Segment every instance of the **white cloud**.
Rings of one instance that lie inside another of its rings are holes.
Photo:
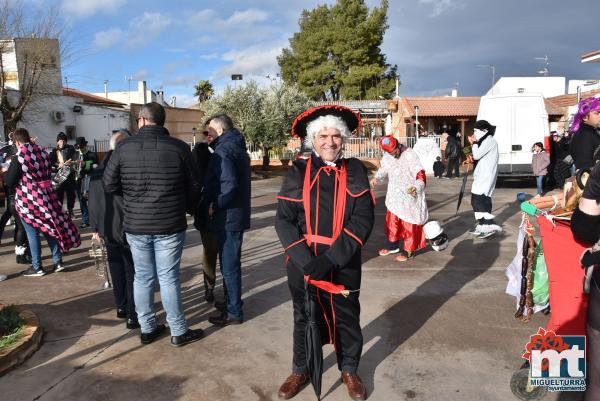
[[[448,10],[464,8],[464,4],[459,0],[418,0],[419,3],[423,5],[432,7],[429,17],[433,18],[437,17],[441,15]]]
[[[117,11],[127,3],[127,0],[104,0],[100,1],[96,0],[62,0],[61,7],[64,12],[75,18],[86,18],[98,13],[110,14]]]
[[[208,54],[203,54],[199,56],[198,57],[203,60],[212,60],[220,58],[218,57],[220,56],[216,53],[212,53]]]
[[[192,14],[188,19],[188,23],[194,28],[202,31],[202,36],[195,41],[199,44],[202,45],[219,41],[224,41],[238,45],[261,41],[272,38],[277,29],[272,24],[268,24],[270,14],[266,11],[254,8],[250,8],[246,10],[236,10],[230,15],[226,17],[219,16],[217,12],[211,9],[205,9]]]
[[[132,74],[131,79],[132,81],[147,80],[150,75],[150,72],[146,69],[141,69]]]
[[[145,46],[160,35],[172,22],[169,17],[159,13],[154,13],[144,12],[141,16],[137,17],[130,22],[130,30],[125,47],[132,48],[141,46]]]
[[[267,74],[273,74],[279,70],[276,57],[282,52],[283,44],[267,46],[253,46],[245,48],[242,50],[233,50],[223,53],[222,60],[229,63],[221,67],[215,74],[217,78],[221,78],[228,77],[232,74],[243,74],[247,76],[260,76],[264,77]]]
[[[256,9],[249,9],[244,11],[236,11],[227,19],[222,22],[224,24],[224,28],[235,27],[243,24],[250,25],[256,23],[263,22],[267,20],[269,14],[264,11]]]
[[[158,13],[150,13],[146,12],[130,21],[128,30],[124,31],[119,28],[114,28],[96,33],[93,43],[93,47],[97,49],[104,49],[112,47],[119,43],[123,43],[126,48],[131,49],[139,47],[144,47],[159,36],[172,22],[169,17]]]
[[[113,28],[105,31],[97,32],[95,35],[94,40],[92,46],[96,49],[104,49],[109,48],[113,46],[122,40],[124,33],[121,29],[117,28]]]

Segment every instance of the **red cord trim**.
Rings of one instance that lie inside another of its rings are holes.
[[[277,196],[277,199],[282,200],[284,200],[294,202],[301,202],[304,200],[300,199],[290,198],[282,196]]]
[[[364,245],[361,239],[356,235],[351,232],[346,228],[344,228],[344,232],[353,238],[362,246]]]
[[[284,251],[286,251],[294,246],[299,244],[307,240],[305,238],[301,238],[301,239],[293,243],[284,249]]]
[[[348,188],[347,192],[349,195],[355,198],[359,197],[363,195],[367,192],[371,190],[370,189],[366,189],[357,194],[353,194]]]

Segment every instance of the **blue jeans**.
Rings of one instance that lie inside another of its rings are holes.
[[[241,250],[243,238],[243,231],[219,231],[218,236],[219,256],[222,274],[227,290],[227,311],[228,319],[243,320],[243,316],[241,294],[242,290],[241,285]]]
[[[81,179],[77,182],[76,189],[77,197],[79,201],[82,217],[82,223],[85,224],[89,224],[89,214],[88,210],[87,201],[82,195],[81,184],[82,186],[82,179]]]
[[[23,220],[21,220],[25,229],[29,243],[32,260],[32,266],[35,270],[39,270],[42,268],[41,255],[41,244],[39,236],[40,231],[28,224]],[[45,233],[43,233],[51,250],[53,262],[57,264],[62,262],[62,256],[58,242],[56,239]]]
[[[543,184],[545,176],[536,176],[537,189],[537,193],[540,195],[544,194],[543,193]]]
[[[154,306],[154,286],[157,275],[160,286],[160,295],[172,336],[178,336],[184,334],[188,328],[184,313],[181,299],[180,278],[179,270],[185,237],[185,230],[179,233],[168,235],[136,235],[127,233],[126,237],[132,253],[135,272],[133,289],[135,306],[142,333],[147,333],[156,329],[157,321]]]

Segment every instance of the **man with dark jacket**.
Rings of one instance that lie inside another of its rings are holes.
[[[589,98],[581,101],[578,106],[578,111],[573,120],[571,131],[574,133],[570,144],[570,151],[576,168],[579,169],[593,168],[596,163],[600,158],[600,135],[597,130],[600,128],[600,99],[596,98]]]
[[[66,165],[73,167],[77,157],[75,148],[67,143],[67,135],[61,131],[57,136],[57,146],[50,154],[50,160],[52,164],[52,172],[55,173]],[[64,201],[64,196],[66,193],[67,201],[67,206],[68,214],[73,218],[73,211],[75,203],[75,181],[76,175],[73,170],[71,173],[56,192],[58,199],[62,204]]]
[[[160,284],[162,305],[166,311],[173,346],[181,346],[200,339],[204,331],[189,329],[183,311],[181,296],[179,270],[187,225],[186,212],[191,213],[197,206],[201,186],[197,179],[190,149],[184,142],[170,136],[168,130],[163,127],[166,117],[164,108],[155,101],[144,105],[141,109],[137,121],[139,133],[120,142],[112,154],[103,176],[104,190],[109,193],[123,192],[124,216],[123,223],[127,241],[131,249],[135,268],[134,296],[138,320],[141,327],[141,344],[150,344],[165,331],[165,324],[157,324],[154,308],[154,285],[157,275]]]
[[[459,142],[454,133],[449,133],[447,140],[447,144],[445,150],[445,155],[448,161],[447,171],[446,178],[453,178],[453,174],[458,178],[460,175],[459,170],[461,151],[461,146]]]
[[[86,137],[78,137],[76,140],[77,157],[76,170],[77,174],[76,179],[76,193],[80,206],[82,217],[82,223],[79,228],[84,228],[89,227],[89,215],[87,201],[87,192],[89,189],[89,182],[85,183],[89,175],[98,163],[98,161],[96,153],[88,149]]]
[[[216,279],[216,267],[218,252],[218,245],[217,238],[208,215],[208,211],[206,207],[199,207],[196,211],[194,217],[194,226],[200,232],[202,243],[204,249],[203,256],[203,274],[205,294],[205,301],[211,304],[214,300],[214,290]],[[192,153],[197,169],[199,181],[203,183],[211,156],[214,151],[215,141],[208,135],[208,131],[205,131],[201,134],[199,142],[193,148]]]
[[[212,221],[212,225],[217,233],[219,254],[222,274],[227,291],[226,301],[227,305],[226,310],[218,316],[209,317],[209,321],[213,324],[223,326],[243,323],[243,316],[241,294],[241,250],[243,238],[243,232],[250,227],[250,162],[243,135],[234,128],[231,118],[224,114],[219,114],[210,118],[207,122],[207,127],[209,134],[216,141],[214,153],[211,157],[206,173],[204,184],[202,200],[208,211],[208,216]]]
[[[131,135],[125,130],[120,130],[110,138],[110,149],[105,158],[102,166],[91,172],[89,188],[89,217],[93,232],[93,240],[98,241],[103,238],[106,248],[108,265],[112,279],[113,288],[117,309],[117,318],[125,318],[127,329],[135,329],[140,327],[137,318],[133,293],[134,267],[131,251],[126,241],[123,229],[123,197],[121,192],[112,194],[106,193],[102,185],[102,178],[105,168],[111,157],[117,143]]]

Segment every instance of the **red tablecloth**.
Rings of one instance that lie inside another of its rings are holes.
[[[549,279],[549,291],[551,311],[550,319],[546,327],[547,330],[552,330],[561,335],[586,335],[588,296],[582,292],[584,271],[580,266],[579,259],[585,247],[576,242],[567,223],[557,222],[554,227],[545,217],[541,216],[537,217]]]

